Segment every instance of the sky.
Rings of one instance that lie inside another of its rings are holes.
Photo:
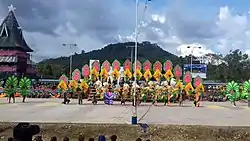
[[[110,43],[122,42],[135,40],[135,36],[134,32],[135,28],[135,0],[47,0],[0,0],[0,19],[2,19],[8,14],[8,6],[11,4],[16,7],[15,14],[23,30],[24,36],[29,45],[35,52],[31,54],[36,62],[45,59],[66,56],[74,52],[89,51],[101,48]],[[192,53],[197,56],[208,53],[216,53],[225,54],[234,49],[239,49],[250,54],[250,1],[248,0],[160,0],[151,0],[145,9],[145,0],[139,0],[138,12],[139,26],[139,42],[146,40],[159,45],[165,50],[178,55],[184,56]],[[62,46],[62,44],[73,44],[77,44],[77,47],[72,48]],[[186,48],[190,46],[193,48]]]

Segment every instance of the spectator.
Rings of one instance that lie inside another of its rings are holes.
[[[142,141],[142,139],[141,138],[137,138],[136,141]]]
[[[14,138],[13,137],[9,137],[8,140],[9,141],[14,141]]]
[[[35,141],[43,141],[42,136],[36,136],[35,139]]]
[[[111,141],[116,141],[117,140],[117,136],[116,135],[112,135],[110,138]]]
[[[57,137],[53,136],[54,137],[51,137],[50,141],[57,141]]]
[[[78,140],[79,141],[84,141],[85,137],[84,135],[80,134]]]
[[[66,135],[63,140],[64,141],[69,141],[69,139]]]
[[[94,138],[89,138],[89,141],[94,141]]]
[[[148,141],[150,141],[150,139],[145,140]]]
[[[106,141],[106,140],[105,136],[101,135],[100,135],[98,139],[98,141]]]

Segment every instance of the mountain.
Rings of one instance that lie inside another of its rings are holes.
[[[101,49],[97,50],[95,50],[85,53],[83,50],[81,54],[74,54],[73,57],[73,68],[78,67],[76,68],[80,68],[85,64],[89,64],[89,60],[91,59],[96,60],[100,60],[101,62],[105,60],[109,60],[111,62],[116,59],[120,61],[121,63],[125,61],[127,59],[131,59],[131,50],[132,52],[132,56],[134,60],[134,47],[135,43],[133,42],[124,42],[126,43],[122,43],[110,44]],[[159,61],[163,62],[169,59],[170,60],[174,62],[177,62],[179,58],[175,55],[168,52],[164,50],[159,46],[157,44],[153,44],[147,41],[145,41],[141,43],[138,43],[138,60],[142,61],[143,63],[146,59],[152,62]],[[40,64],[42,63],[55,65],[68,66],[69,62],[69,57],[59,57],[61,58],[49,59],[45,60],[39,63]]]
[[[193,56],[193,64],[199,64],[200,62],[207,63],[207,80],[213,80],[219,82],[228,82],[233,80],[239,82],[247,81],[250,77],[250,60],[248,59],[248,55],[243,53],[239,50],[233,50],[235,51],[230,51],[230,53],[224,56],[217,54],[207,54],[201,58]],[[105,60],[112,62],[116,59],[123,63],[127,59],[131,59],[131,50],[134,46],[134,42],[127,42],[123,43],[110,44],[101,49],[92,51],[85,53],[83,50],[81,54],[73,54],[73,60],[72,69],[74,70],[76,68],[81,69],[85,64],[89,64],[89,59],[96,59],[101,61],[101,64]],[[148,60],[153,63],[156,61],[161,61],[162,63],[167,60],[171,60],[174,66],[178,64],[178,65],[183,66],[183,64],[188,64],[192,61],[190,56],[183,57],[179,57],[164,50],[156,44],[151,43],[146,41],[138,44],[138,59],[142,62]],[[69,57],[59,57],[61,58],[49,59],[45,60],[37,64],[37,68],[39,75],[43,78],[50,78],[57,79],[63,74],[69,75]]]

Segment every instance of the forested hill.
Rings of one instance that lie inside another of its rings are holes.
[[[135,46],[134,42],[125,42],[127,43],[122,43],[110,44],[101,49],[88,52],[87,53],[83,52],[81,54],[77,54],[73,55],[73,66],[76,67],[81,67],[85,64],[88,64],[89,60],[92,59],[96,59],[101,61],[108,60],[111,62],[116,59],[117,59],[121,62],[123,62],[127,59],[131,59],[131,49],[133,49],[132,55],[134,56],[134,48],[131,48]],[[156,44],[152,44],[149,42],[144,41],[146,42],[139,43],[138,46],[138,60],[142,61],[148,60],[153,62],[158,61],[158,60],[163,62],[168,59],[174,61],[175,63],[178,59],[178,56],[175,55],[168,52],[164,50]],[[49,59],[45,60],[39,63],[44,63],[49,64],[67,66],[69,63],[69,57],[59,57],[61,58]]]

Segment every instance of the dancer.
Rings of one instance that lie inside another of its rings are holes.
[[[60,81],[57,87],[60,94],[61,93],[63,96],[64,102],[63,100],[62,104],[69,104],[70,101],[67,97],[67,85],[65,81],[64,80],[60,80]]]
[[[250,100],[250,79],[247,81],[245,81],[243,87],[244,87],[243,92],[242,98]]]
[[[22,102],[25,103],[25,101],[26,97],[29,92],[31,88],[31,80],[26,77],[25,77],[21,79],[19,83],[20,92],[23,98]]]
[[[228,83],[227,82],[226,89],[226,95],[230,102],[233,103],[233,107],[236,107],[236,102],[235,102],[237,99],[238,98],[237,95],[239,95],[239,84],[237,82],[233,81],[232,81]]]
[[[83,104],[83,92],[81,88],[80,87],[79,85],[78,88],[77,87],[76,91],[78,95],[78,104],[81,105]]]
[[[154,100],[153,103],[156,107],[157,103],[157,102],[160,97],[162,90],[161,86],[158,85],[160,84],[156,84],[154,91],[155,90]]]
[[[183,99],[185,95],[185,91],[184,90],[183,91],[184,87],[181,81],[179,80],[175,86],[175,92],[177,93],[176,98],[177,98],[179,102],[179,106],[183,106]]]
[[[82,79],[79,87],[81,91],[78,96],[80,97],[78,97],[79,99],[79,103],[83,104],[82,103],[84,102],[82,102],[85,94],[86,95],[87,94],[89,90],[89,86],[86,81],[83,80]]]
[[[161,84],[162,88],[162,94],[161,92],[162,96],[162,97],[164,101],[164,105],[166,105],[168,100],[168,88],[169,86],[167,81],[163,81]]]
[[[126,100],[129,93],[129,90],[130,86],[126,83],[125,82],[122,89],[121,98],[121,106],[122,104],[125,105]]]
[[[196,87],[195,92],[195,97],[194,104],[197,108],[198,107],[200,106],[200,102],[202,95],[204,91],[204,88],[202,84],[200,84]]]
[[[92,104],[96,105],[97,103],[96,95],[97,97],[97,95],[100,96],[101,100],[102,98],[103,100],[104,96],[102,92],[102,82],[99,80],[97,80],[94,84],[94,88],[96,89],[96,93],[93,94]]]
[[[63,93],[64,102],[63,100],[62,104],[69,104],[70,100],[68,98],[68,94],[65,90]]]
[[[9,103],[11,103],[11,98],[13,99],[13,103],[15,103],[15,96],[17,89],[18,82],[17,77],[13,76],[9,77],[6,81],[5,86],[5,93],[7,93],[8,97]]]
[[[108,89],[105,94],[104,97],[104,103],[108,105],[113,105],[114,95],[115,94],[113,94],[111,89]]]
[[[195,90],[195,98],[194,103],[195,107],[199,107],[200,106],[200,102],[202,95],[204,92],[204,87],[202,83],[202,78],[198,76],[197,76],[194,81],[194,86],[196,87]]]
[[[131,91],[130,91],[132,96],[135,97],[135,101],[133,100],[132,104],[134,107],[136,103],[138,105],[139,104],[138,101],[139,93],[140,95],[139,89],[139,85],[135,82],[133,82],[131,87]],[[136,88],[136,94],[135,91],[135,86]]]
[[[173,93],[174,89],[173,86],[170,85],[168,88],[167,99],[168,97],[167,102],[167,106],[171,106],[171,98],[173,97]]]

